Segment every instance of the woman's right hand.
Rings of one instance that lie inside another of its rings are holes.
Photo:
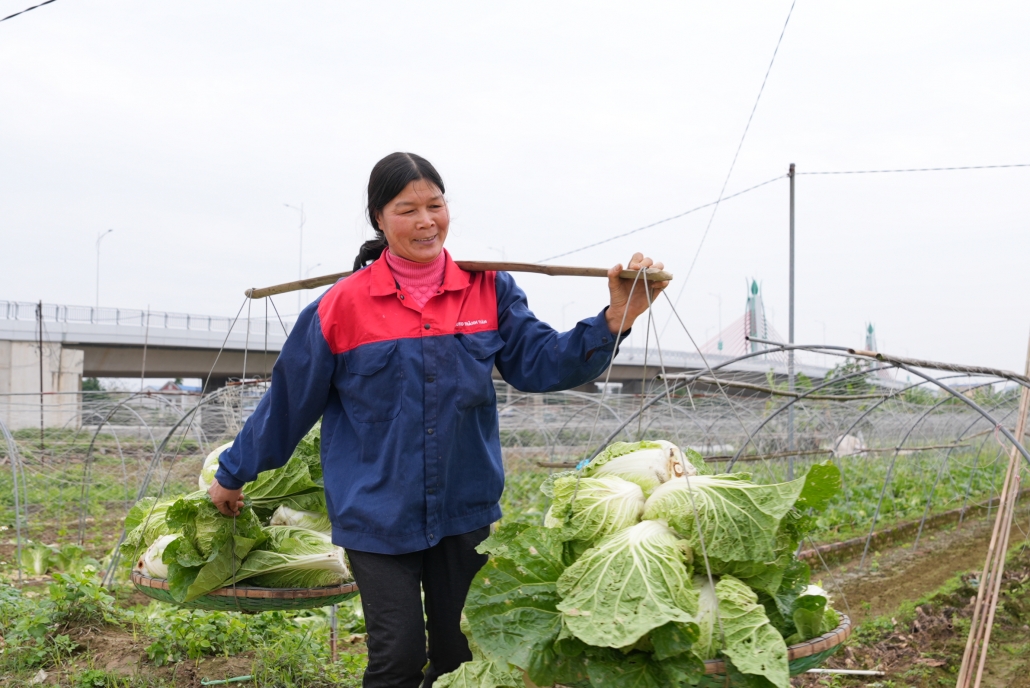
[[[209,496],[219,512],[226,516],[238,516],[244,505],[242,489],[228,489],[222,486],[215,480],[208,491]]]

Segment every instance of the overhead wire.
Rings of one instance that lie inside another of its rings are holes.
[[[684,278],[678,295],[672,303],[677,304],[683,293],[708,235],[736,163],[750,127],[766,85],[795,6],[796,0],[792,3],[778,39],[754,104],[723,183],[720,193],[687,272]],[[663,332],[671,320],[671,315],[663,327]]]
[[[542,263],[570,255],[614,241],[686,216],[758,189],[788,176],[782,174],[742,190],[677,214],[587,245],[535,261]],[[1015,163],[1017,164],[981,165],[867,170],[840,170],[796,171],[795,175],[848,175],[956,171],[1025,168],[1030,167],[1030,163]]]
[[[686,216],[719,203],[745,194],[784,178],[787,174],[783,174],[724,197],[719,200],[709,202],[691,209],[632,230],[618,234],[590,244],[536,261],[538,263],[544,263],[552,260],[570,255],[614,241],[639,232]]]
[[[939,167],[892,169],[866,170],[818,171],[797,171],[795,175],[845,175],[868,174],[903,173],[918,172],[953,171],[970,170],[993,169],[1020,168],[1030,167],[1030,163],[1019,163],[1017,164],[985,165],[967,166]]]
[[[51,3],[57,0],[45,0],[45,1],[34,6],[25,9],[0,19],[0,22],[8,20],[30,11]]]

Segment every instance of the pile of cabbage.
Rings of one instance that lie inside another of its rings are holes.
[[[198,480],[198,492],[159,501],[152,498],[141,500],[130,510],[125,523],[127,536],[120,550],[138,571],[153,578],[166,579],[172,596],[177,602],[186,602],[233,583],[249,586],[277,588],[309,588],[332,586],[351,580],[343,549],[332,544],[330,534],[331,528],[326,510],[319,453],[320,435],[317,427],[304,438],[287,464],[278,469],[261,473],[256,480],[244,486],[245,506],[236,518],[221,515],[206,493],[217,472],[219,455],[232,444],[222,445],[208,456]]]
[[[840,474],[832,464],[815,464],[803,478],[782,484],[760,485],[744,473],[714,475],[699,455],[663,441],[612,444],[580,471],[554,475],[543,488],[553,501],[542,526],[514,522],[501,527],[479,547],[492,557],[475,578],[466,601],[464,625],[475,659],[437,680],[437,686],[522,687],[525,678],[540,686],[561,684],[643,688],[698,685],[704,676],[704,660],[720,658],[728,663],[731,685],[789,687],[788,645],[822,635],[840,624],[825,592],[809,583],[810,568],[794,556],[816,515],[840,489]]]

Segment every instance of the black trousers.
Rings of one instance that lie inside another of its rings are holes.
[[[424,688],[430,688],[437,677],[451,671],[472,658],[467,641],[459,627],[461,614],[472,579],[487,560],[487,556],[476,553],[475,547],[489,535],[489,526],[472,532],[444,538],[432,548],[404,555],[388,555],[348,550],[352,571],[359,589],[367,631],[368,665],[363,680],[363,688],[416,688],[421,683]]]

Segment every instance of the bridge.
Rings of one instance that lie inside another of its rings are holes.
[[[0,417],[15,428],[24,425],[10,416],[14,396],[39,394],[54,395],[79,393],[83,377],[132,378],[210,378],[209,390],[225,385],[231,378],[267,377],[293,323],[271,318],[241,318],[126,309],[0,301]],[[661,371],[661,362],[669,373],[698,372],[734,358],[714,351],[704,354],[676,351],[622,347],[609,375],[579,388],[583,391],[596,392],[607,379],[611,392],[638,393]],[[734,363],[720,373],[764,386],[769,371],[781,383],[787,376],[785,356],[761,356]],[[828,370],[799,361],[796,370],[814,379],[822,379]],[[53,425],[69,422],[57,409],[59,405],[54,398]]]
[[[40,303],[0,301],[0,342],[17,343],[37,348],[41,339],[44,348],[82,351],[81,376],[86,377],[177,377],[206,378],[209,373],[223,384],[225,379],[247,375],[264,375],[270,368],[285,339],[284,326],[289,329],[293,323],[253,318],[216,316],[110,308],[42,304],[42,319],[39,315]],[[39,354],[33,354],[37,367]]]

